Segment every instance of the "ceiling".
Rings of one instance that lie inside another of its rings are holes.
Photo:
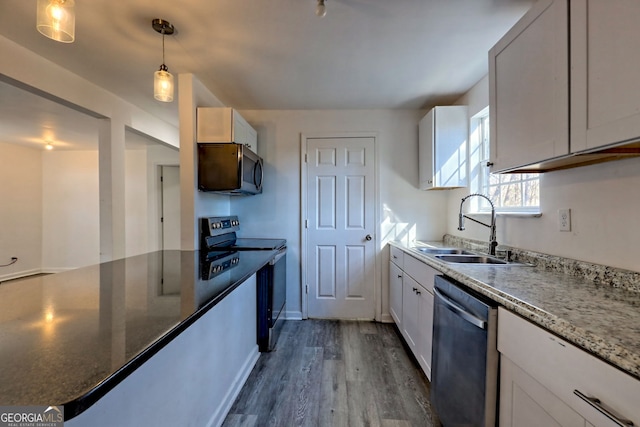
[[[173,74],[194,73],[225,105],[241,109],[417,109],[450,103],[467,91],[487,73],[487,51],[524,13],[535,0],[327,0],[327,16],[319,19],[314,13],[317,0],[128,0],[76,0],[76,41],[70,44],[54,42],[39,34],[35,28],[35,0],[2,0],[0,4],[0,34],[110,91],[160,118],[177,125],[177,102],[166,104],[153,100],[153,75],[162,61],[162,37],[151,28],[152,18],[164,18],[176,26],[176,34],[166,37],[166,63]],[[7,86],[0,86],[0,126],[21,101],[24,111],[37,110],[40,102],[32,97],[5,97]],[[46,126],[36,113],[33,126]]]

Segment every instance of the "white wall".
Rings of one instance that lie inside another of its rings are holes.
[[[99,249],[100,245],[98,163],[98,151],[54,151],[43,152],[42,171],[42,180],[43,196],[42,209],[43,223],[42,266],[43,270],[53,272],[98,263],[100,259]]]
[[[148,246],[148,200],[147,179],[147,152],[146,147],[138,147],[135,149],[127,149],[125,152],[125,257],[146,253]]]
[[[159,166],[164,165],[179,166],[179,152],[175,148],[162,145],[151,141],[146,145],[137,144],[129,146],[125,153],[125,236],[126,242],[125,253],[127,257],[162,249],[160,220],[160,212],[161,192]]]
[[[12,61],[0,61],[0,79],[12,83],[19,82],[19,86],[52,100],[62,100],[67,106],[100,118],[99,123],[100,164],[103,165],[100,170],[100,224],[99,228],[101,260],[108,260],[124,256],[125,252],[125,230],[124,139],[125,129],[130,129],[176,147],[179,147],[179,133],[177,128],[172,124],[159,119],[96,85],[41,57],[8,39],[0,35],[0,51]]]
[[[379,231],[378,239],[380,247],[377,259],[377,293],[381,298],[383,318],[388,317],[388,252],[385,246],[387,240],[415,238],[425,240],[441,239],[446,229],[446,195],[442,192],[423,192],[417,189],[418,180],[417,157],[417,125],[424,112],[404,110],[333,110],[311,111],[299,110],[289,111],[242,110],[241,114],[258,131],[259,151],[265,162],[265,181],[263,194],[250,197],[231,198],[231,212],[238,215],[242,222],[241,235],[247,237],[271,237],[286,238],[288,243],[287,280],[287,316],[292,318],[301,316],[301,267],[300,252],[301,238],[300,217],[301,213],[300,162],[302,133],[312,133],[377,132],[380,192]]]
[[[10,262],[11,257],[18,257],[18,262],[8,267],[0,267],[0,280],[3,280],[39,271],[42,260],[42,174],[41,169],[42,151],[4,143],[0,144],[0,264],[6,264]]]
[[[497,224],[498,243],[517,247],[636,271],[640,271],[637,259],[637,246],[640,239],[640,227],[635,220],[640,210],[640,159],[629,159],[541,174],[540,190],[542,218],[530,218],[499,217]],[[461,232],[456,229],[460,198],[469,192],[464,190],[451,192],[448,207],[448,233],[480,240],[488,240],[488,229],[468,222],[467,231]],[[486,77],[455,103],[470,105],[470,116],[488,104],[488,81]],[[557,210],[561,208],[571,208],[572,232],[557,232]]]
[[[160,225],[158,222],[154,223],[153,219],[159,219],[161,210],[159,196],[161,192],[161,188],[159,180],[160,165],[179,166],[180,161],[178,149],[160,144],[153,144],[147,146],[147,203],[147,218],[150,219],[147,224],[148,242],[147,252],[161,249],[163,246],[161,239]],[[179,248],[179,242],[176,242],[175,248]],[[180,231],[179,229],[175,232],[179,235]]]

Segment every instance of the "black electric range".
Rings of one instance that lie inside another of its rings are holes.
[[[227,217],[213,217],[201,218],[200,231],[201,229],[201,251],[223,250],[278,250],[286,248],[286,239],[254,238],[238,238],[236,233],[240,228],[240,222],[236,216],[231,216]]]
[[[257,273],[257,341],[261,352],[270,351],[274,349],[282,322],[277,322],[285,308],[286,300],[286,239],[254,238],[238,238],[236,233],[240,228],[240,222],[237,216],[227,216],[223,217],[211,217],[201,218],[200,225],[200,250],[204,257],[216,258],[221,253],[233,254],[239,251],[258,250],[267,250],[278,251],[272,261]],[[212,277],[215,273],[214,269],[219,267],[209,267],[208,274]],[[225,268],[232,268],[231,264]],[[232,255],[226,255],[232,259]]]

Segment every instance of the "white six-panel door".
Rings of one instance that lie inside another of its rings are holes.
[[[345,138],[307,138],[307,174],[306,178],[307,232],[306,266],[308,317],[322,318],[371,319],[375,318],[375,226],[374,222],[375,196],[374,182],[375,142],[374,137],[349,137]]]

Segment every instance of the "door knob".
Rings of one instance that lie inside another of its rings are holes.
[[[372,240],[372,236],[369,234],[367,234],[365,238],[367,241],[371,241]]]

